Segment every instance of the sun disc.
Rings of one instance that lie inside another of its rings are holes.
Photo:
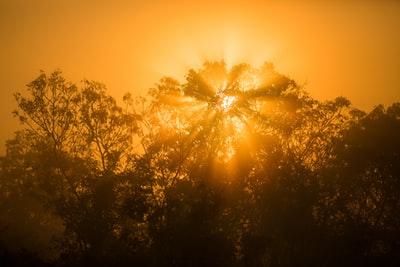
[[[222,99],[221,107],[222,107],[225,112],[230,110],[235,102],[236,102],[236,96],[231,96],[225,95]]]
[[[237,96],[229,95],[227,95],[220,91],[221,92],[217,92],[217,108],[222,111],[224,112],[228,112],[229,111],[233,108],[235,103],[237,100]]]

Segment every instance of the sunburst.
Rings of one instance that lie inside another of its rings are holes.
[[[257,70],[246,64],[237,65],[228,70],[224,62],[205,62],[201,70],[190,70],[186,78],[186,83],[169,85],[168,92],[162,95],[169,98],[168,102],[171,110],[178,110],[179,116],[184,117],[185,130],[195,152],[200,153],[204,157],[222,162],[229,162],[237,153],[237,145],[246,143],[250,146],[252,142],[251,137],[256,132],[266,131],[270,114],[266,113],[266,105],[282,97],[286,91],[296,85],[292,80],[276,72],[271,64],[265,64]]]
[[[202,144],[208,147],[214,156],[225,162],[229,161],[237,153],[236,146],[238,142],[246,142],[251,143],[250,137],[252,132],[262,129],[261,124],[266,124],[266,115],[261,111],[260,106],[278,97],[286,90],[295,85],[293,81],[282,75],[276,72],[271,64],[266,64],[259,69],[255,69],[246,64],[237,65],[228,70],[224,62],[206,62],[203,69],[197,71],[191,70],[187,78],[187,82],[183,87],[184,96],[193,99],[192,107],[197,105],[204,108],[200,113],[198,108],[196,114],[193,115],[193,122],[202,126],[200,135],[208,137],[203,140],[209,144]]]

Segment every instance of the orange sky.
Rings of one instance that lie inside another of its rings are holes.
[[[188,68],[199,67],[204,60],[224,60],[229,64],[247,62],[256,67],[267,61],[273,62],[278,71],[292,77],[301,84],[306,83],[306,88],[312,96],[320,100],[331,99],[340,95],[348,97],[355,107],[370,111],[373,106],[381,103],[387,105],[400,100],[400,90],[397,79],[400,75],[400,2],[392,1],[311,1],[210,1],[116,0],[112,1],[100,0],[0,0],[0,155],[5,154],[4,143],[18,127],[18,122],[10,115],[16,104],[12,95],[15,91],[23,91],[26,84],[38,76],[40,69],[50,72],[59,67],[69,81],[78,82],[83,78],[104,82],[113,96],[120,99],[125,92],[144,95],[146,91],[164,75],[170,75],[182,79]]]

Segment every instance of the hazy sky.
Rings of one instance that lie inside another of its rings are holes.
[[[144,95],[148,89],[163,76],[170,75],[179,79],[183,78],[189,68],[199,68],[204,60],[224,60],[229,64],[247,62],[256,67],[267,61],[271,61],[278,71],[291,77],[301,84],[306,84],[306,90],[314,97],[321,100],[332,99],[340,95],[348,97],[354,106],[369,112],[376,104],[388,105],[400,100],[400,89],[398,80],[400,76],[400,2],[388,1],[214,1],[110,0],[0,0],[0,155],[4,154],[4,143],[18,127],[18,121],[12,117],[11,112],[16,106],[12,93],[25,90],[25,85],[37,77],[41,69],[49,73],[57,68],[61,69],[68,80],[78,82],[84,78],[104,82],[113,96],[120,99],[125,92]]]

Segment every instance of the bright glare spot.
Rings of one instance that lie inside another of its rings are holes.
[[[227,95],[222,92],[218,92],[217,94],[218,98],[218,103],[217,101],[218,107],[219,109],[225,112],[227,112],[232,109],[233,106],[237,99],[237,96]]]
[[[234,96],[224,96],[222,99],[221,107],[222,107],[224,111],[229,111],[232,107],[232,106],[236,100],[236,97]]]

